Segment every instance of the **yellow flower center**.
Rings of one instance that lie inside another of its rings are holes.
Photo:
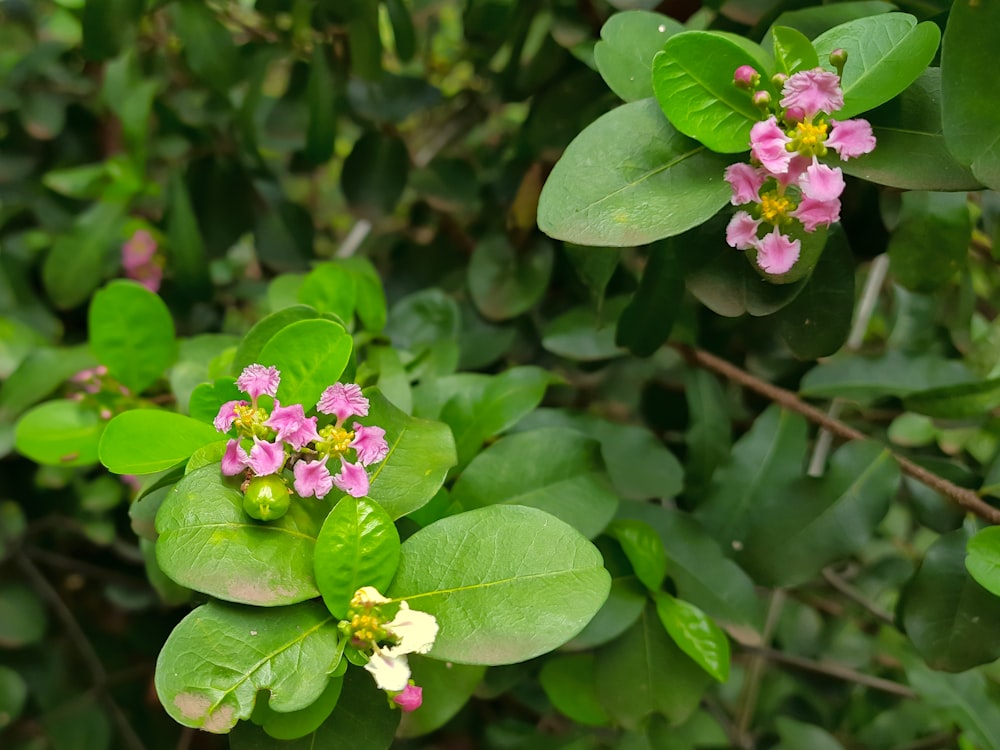
[[[788,197],[779,194],[775,191],[770,191],[765,193],[761,196],[760,207],[761,218],[771,224],[776,225],[785,219],[788,211],[793,208],[793,203]]]
[[[329,425],[318,431],[321,439],[317,444],[317,448],[321,452],[333,455],[338,455],[346,452],[355,436],[354,432],[334,425]]]
[[[353,633],[353,637],[358,640],[370,643],[378,642],[384,635],[384,631],[381,626],[379,618],[371,614],[367,614],[355,613],[351,619],[350,626]]]
[[[806,122],[801,122],[797,124],[795,134],[793,138],[806,148],[814,148],[826,141],[828,125],[824,121],[817,124]]]

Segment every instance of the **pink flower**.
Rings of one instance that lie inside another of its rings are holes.
[[[250,405],[246,401],[238,400],[233,400],[223,404],[213,422],[214,426],[219,432],[226,433],[231,429],[232,425],[236,418],[235,406],[246,406]]]
[[[404,711],[411,712],[419,708],[422,703],[422,688],[414,685],[407,685],[401,692],[392,698],[393,702],[397,705]]]
[[[877,144],[870,123],[863,119],[854,119],[843,121],[831,120],[832,129],[826,141],[826,146],[836,150],[841,159],[855,158],[872,151]]]
[[[313,417],[306,418],[302,404],[294,404],[288,407],[283,407],[276,401],[270,416],[264,425],[277,430],[276,440],[287,442],[296,451],[300,450],[311,441],[321,439],[316,430],[317,418]]]
[[[302,497],[306,497],[314,495],[317,499],[321,499],[330,492],[333,486],[333,480],[326,466],[327,456],[321,460],[308,462],[299,460],[295,465],[293,470],[295,478],[294,487],[297,494]]]
[[[813,232],[821,225],[828,226],[839,219],[841,204],[839,198],[828,201],[816,200],[805,196],[795,210],[789,214],[801,222],[806,231]]]
[[[122,264],[127,277],[137,281],[152,292],[157,292],[162,281],[163,270],[155,257],[157,246],[156,241],[148,231],[140,229],[135,232],[129,240],[125,242],[122,248]]]
[[[221,461],[221,469],[223,474],[229,476],[234,476],[239,474],[247,467],[249,458],[246,452],[240,445],[238,439],[232,439],[227,442],[226,449]]]
[[[263,441],[254,436],[254,445],[249,454],[247,464],[257,476],[264,476],[276,473],[280,470],[285,460],[285,456],[283,444]]]
[[[792,155],[785,173],[773,175],[776,180],[782,187],[786,188],[790,185],[797,184],[800,177],[812,162],[811,157],[802,156],[796,153]]]
[[[799,240],[791,240],[786,236],[780,233],[776,226],[773,231],[762,238],[757,246],[757,264],[766,272],[772,274],[782,274],[788,271],[796,262],[800,254],[801,244]]]
[[[817,201],[831,201],[839,198],[845,187],[845,183],[840,168],[832,168],[819,162],[814,156],[812,163],[798,181],[804,196]]]
[[[747,211],[739,211],[734,214],[727,227],[726,234],[726,242],[732,247],[742,250],[746,250],[755,246],[757,242],[757,230],[761,222],[755,219]]]
[[[337,488],[354,497],[363,497],[368,494],[369,486],[369,479],[366,471],[362,466],[350,463],[341,458],[342,471],[333,477],[333,483]]]
[[[241,390],[249,395],[255,401],[261,395],[275,396],[280,382],[280,374],[274,366],[268,367],[258,364],[251,364],[245,368],[237,379],[236,384]]]
[[[792,155],[784,148],[791,140],[783,131],[778,124],[776,119],[773,115],[766,120],[756,123],[752,126],[750,135],[751,143],[751,155],[760,162],[768,171],[776,174],[786,171]]]
[[[755,168],[745,163],[735,163],[726,168],[724,178],[731,186],[733,193],[731,200],[731,205],[738,205],[758,201],[759,191],[767,175],[766,170]]]
[[[358,462],[364,466],[382,461],[388,453],[388,446],[384,438],[385,434],[384,429],[374,426],[364,426],[356,425],[354,439],[349,445],[357,450]]]
[[[821,111],[830,114],[842,108],[844,104],[839,76],[817,67],[811,70],[801,71],[790,76],[783,86],[782,91],[783,97],[780,101],[780,105],[785,108],[800,107],[807,118],[811,118]]]
[[[317,405],[318,411],[336,416],[339,424],[351,416],[368,416],[369,402],[362,394],[361,388],[356,384],[343,384],[338,382],[328,387],[323,393]]]

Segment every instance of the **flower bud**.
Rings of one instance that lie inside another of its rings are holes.
[[[771,81],[774,86],[780,91],[784,84],[790,77],[785,74],[781,73],[777,73],[772,76]]]
[[[785,113],[784,118],[785,121],[788,125],[793,126],[805,120],[805,112],[802,107],[794,106],[788,108]]]
[[[771,95],[766,91],[756,91],[753,95],[751,100],[754,105],[762,110],[767,111],[771,102]]]
[[[848,57],[847,51],[841,48],[837,48],[830,53],[829,58],[830,64],[837,68],[839,74],[841,73]]]
[[[247,487],[244,497],[243,507],[245,512],[252,518],[263,521],[275,520],[284,516],[290,505],[289,491],[283,480],[279,476],[273,475],[253,477]]]
[[[734,75],[734,83],[736,87],[745,90],[754,90],[760,82],[760,75],[752,66],[746,65],[742,65],[735,70]]]

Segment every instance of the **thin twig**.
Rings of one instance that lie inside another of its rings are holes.
[[[108,675],[96,651],[83,631],[79,623],[57,591],[27,556],[21,550],[17,550],[13,556],[17,565],[39,595],[46,601],[62,624],[67,635],[71,640],[90,674],[94,689],[100,697],[117,727],[124,745],[130,750],[145,750],[145,746],[121,709],[107,691]]]
[[[896,624],[893,616],[880,607],[847,581],[834,572],[831,567],[826,567],[822,572],[824,579],[836,590],[880,620],[891,625]]]
[[[785,408],[798,413],[837,436],[846,440],[871,440],[866,435],[803,401],[794,393],[761,380],[736,366],[706,351],[676,343],[672,344],[690,363],[715,372],[763,396]],[[1000,510],[986,503],[973,491],[960,487],[887,448],[886,449],[905,474],[919,481],[975,515],[991,523],[1000,524]]]
[[[31,559],[49,566],[67,570],[110,583],[127,587],[149,590],[149,582],[144,580],[71,557],[65,556],[35,547],[24,547],[23,551]]]
[[[747,652],[773,662],[831,677],[907,698],[918,698],[918,693],[904,684],[862,673],[842,665],[826,662],[819,662],[785,653],[765,647],[741,646]]]
[[[898,750],[937,750],[945,748],[953,748],[958,737],[958,733],[954,731],[944,731],[915,741],[906,745],[899,747]]]
[[[749,732],[750,725],[755,711],[759,694],[760,683],[762,679],[765,659],[764,655],[756,655],[751,660],[747,668],[745,680],[739,701],[739,708],[736,720],[736,727],[740,742],[740,747],[749,749],[754,746],[753,739]],[[776,629],[785,600],[785,590],[777,589],[772,592],[761,640],[761,644],[769,644]]]

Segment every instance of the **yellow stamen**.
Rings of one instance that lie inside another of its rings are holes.
[[[331,455],[337,454],[341,454],[347,451],[351,442],[354,438],[354,432],[333,425],[329,425],[318,431],[321,439],[317,446],[321,452],[327,453]]]
[[[793,208],[793,203],[789,198],[783,195],[779,195],[776,191],[770,191],[765,193],[761,196],[760,209],[761,219],[775,225],[784,220],[788,211]]]

